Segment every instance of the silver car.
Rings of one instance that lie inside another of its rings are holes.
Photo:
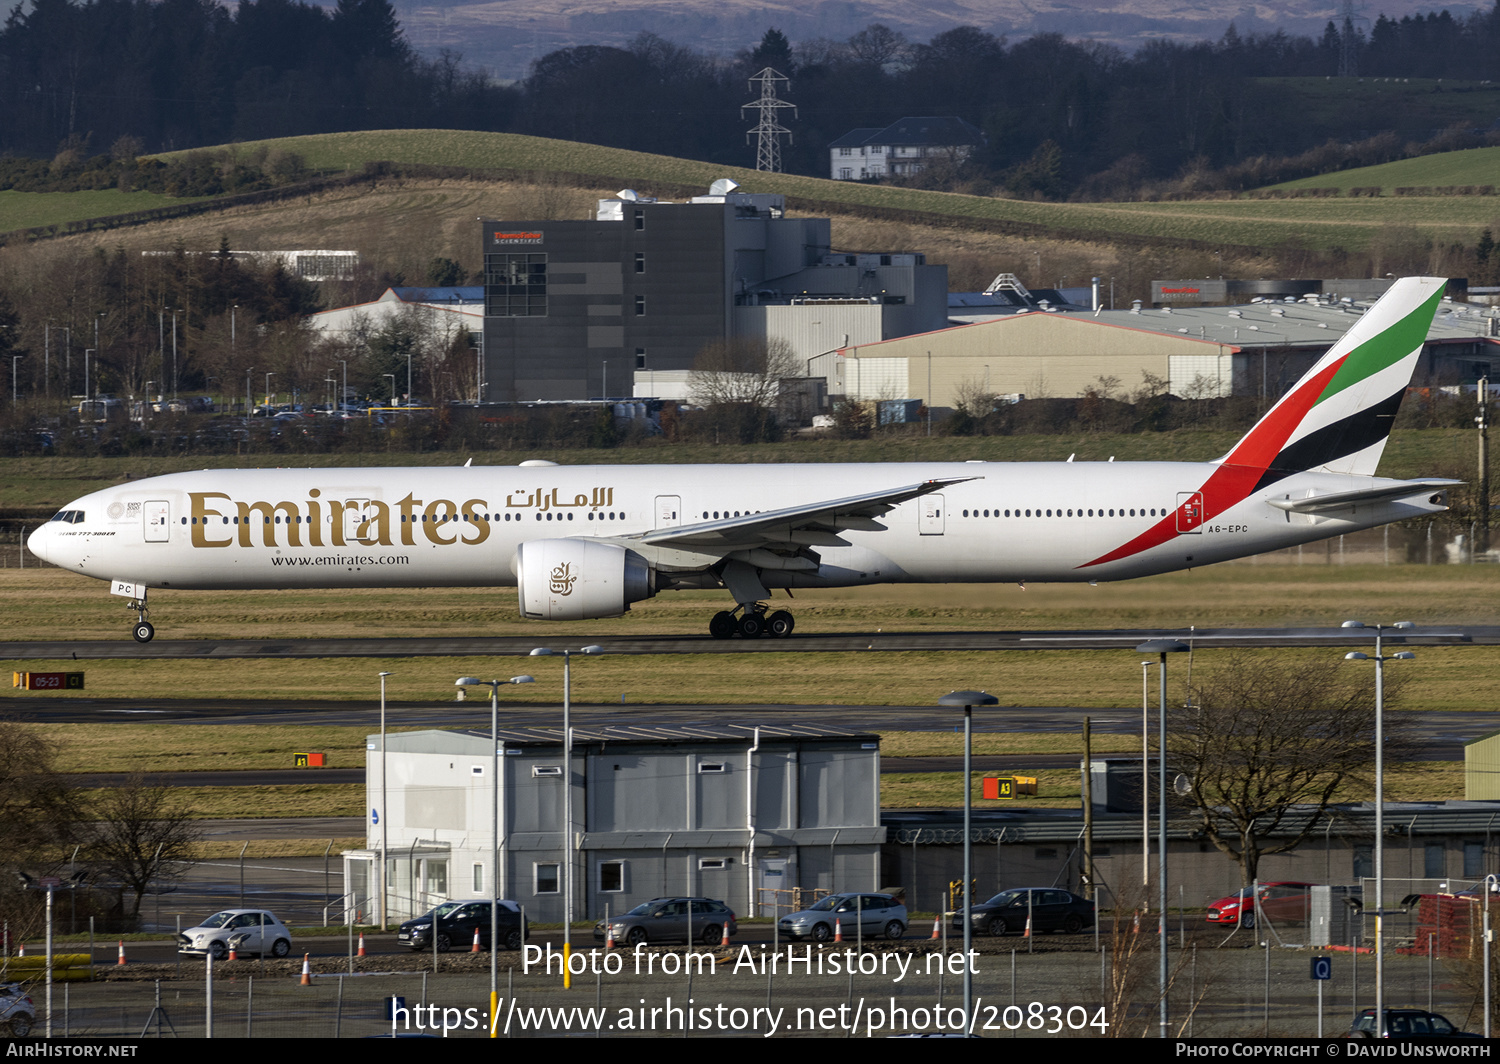
[[[834,938],[836,920],[845,939],[861,934],[871,937],[881,936],[893,940],[903,938],[908,922],[907,908],[889,894],[867,893],[846,893],[826,896],[808,909],[782,917],[778,922],[779,933],[793,940],[808,937],[822,944]]]
[[[655,898],[609,920],[595,923],[594,939],[605,942],[611,935],[617,944],[635,946],[668,942],[700,942],[706,945],[719,945],[726,931],[732,937],[738,931],[735,913],[722,901],[703,897]]]
[[[231,909],[215,914],[199,925],[182,932],[179,939],[179,953],[199,955],[210,954],[215,961],[226,959],[230,948],[246,953],[269,954],[280,959],[291,953],[292,937],[288,928],[272,914],[263,910]]]

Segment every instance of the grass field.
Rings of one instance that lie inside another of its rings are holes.
[[[1500,615],[1500,567],[1334,565],[1231,564],[1112,585],[882,587],[804,594],[796,602],[800,631],[1086,629],[1283,625],[1332,627],[1351,617],[1435,624],[1494,623]],[[732,654],[705,660],[690,655],[601,657],[574,671],[574,696],[580,703],[603,704],[750,703],[924,705],[955,683],[991,690],[1008,705],[1132,706],[1139,696],[1137,656],[1127,651],[1020,651],[1004,653]],[[522,622],[516,615],[513,590],[443,590],[262,593],[162,592],[152,600],[160,639],[453,634],[529,635],[539,645],[582,641],[603,635],[700,634],[725,600],[719,592],[672,593],[641,605],[625,618],[571,623]],[[379,670],[391,671],[390,698],[428,704],[453,702],[453,678],[474,671],[472,658],[248,660],[220,667],[233,681],[213,684],[210,696],[324,701],[374,698]],[[5,600],[29,621],[6,632],[22,638],[126,638],[127,614],[100,583],[55,570],[0,570]],[[1411,675],[1410,705],[1432,709],[1491,709],[1500,704],[1500,656],[1490,647],[1422,649],[1416,662],[1401,667]],[[85,666],[90,699],[140,699],[202,689],[202,664],[188,660],[119,659],[90,661]],[[561,666],[550,661],[515,661],[494,670],[534,673],[539,683],[504,699],[514,720],[525,723],[529,706],[551,713],[559,692]],[[23,715],[26,704],[69,695],[0,688],[0,706]],[[11,661],[12,669],[77,669],[77,662]],[[1298,652],[1264,652],[1268,659]]]
[[[1493,185],[1500,184],[1500,147],[1485,147],[1425,156],[1302,179],[1270,187],[1283,188],[1313,187],[1324,188],[1380,187],[1390,196],[1396,187],[1411,186]],[[1500,216],[1500,204],[1493,204],[1490,210],[1491,216]]]
[[[115,189],[59,193],[35,193],[0,190],[0,232],[69,222],[83,219],[121,214],[192,201],[198,197],[179,198],[143,191],[122,192]]]
[[[358,171],[370,160],[469,167],[478,170],[502,168],[535,174],[572,173],[613,186],[635,186],[649,190],[654,182],[707,187],[714,179],[730,176],[752,191],[773,191],[816,203],[823,209],[875,207],[927,213],[961,227],[968,220],[987,220],[1041,226],[1093,242],[1123,237],[1148,237],[1172,242],[1187,239],[1257,248],[1363,249],[1378,238],[1382,228],[1396,223],[1436,240],[1471,242],[1492,214],[1491,205],[1467,196],[1401,202],[1399,206],[1382,201],[1236,201],[1106,204],[1046,203],[878,186],[785,174],[770,174],[669,157],[519,135],[448,130],[388,130],[287,138],[237,145],[236,150],[251,152],[262,148],[299,153],[313,168]],[[97,205],[80,203],[74,217],[96,217]],[[30,216],[36,212],[17,205],[18,216]]]
[[[1464,769],[1460,762],[1411,762],[1386,769],[1385,784],[1386,797],[1388,802],[1461,800],[1464,796]],[[881,778],[881,803],[883,808],[956,807],[962,803],[962,772],[885,774]],[[1077,769],[1046,769],[1036,772],[1039,794],[1010,801],[988,800],[982,798],[982,773],[974,773],[971,797],[975,809],[1001,809],[1011,807],[1035,809],[1079,809],[1081,801],[1081,782]],[[1367,783],[1350,783],[1336,793],[1333,800],[1337,803],[1364,801],[1373,797],[1373,791]]]
[[[1349,140],[1356,140],[1390,128],[1404,139],[1426,141],[1437,130],[1459,126],[1488,127],[1500,106],[1500,83],[1444,79],[1365,77],[1349,78],[1303,77],[1252,78],[1250,85],[1267,114],[1273,106],[1278,113],[1298,116],[1298,120],[1315,127],[1340,129]]]

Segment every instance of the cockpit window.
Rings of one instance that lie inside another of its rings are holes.
[[[57,513],[51,520],[55,522],[75,523],[82,523],[84,520],[85,512],[80,510],[65,510]]]

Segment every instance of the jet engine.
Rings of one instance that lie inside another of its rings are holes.
[[[566,538],[523,542],[518,548],[513,563],[518,585],[520,611],[526,619],[573,620],[617,616],[627,611],[630,603],[648,598],[655,594],[650,566],[641,555],[617,544],[584,538]]]

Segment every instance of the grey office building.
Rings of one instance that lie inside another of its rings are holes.
[[[865,342],[939,328],[946,324],[947,267],[927,266],[921,254],[856,255],[832,252],[829,218],[787,218],[783,196],[728,191],[676,203],[659,202],[630,194],[603,201],[590,221],[483,221],[485,276],[484,346],[487,401],[577,400],[606,395],[629,396],[635,370],[688,371],[704,345],[733,336],[785,336],[803,358],[861,339]]]

